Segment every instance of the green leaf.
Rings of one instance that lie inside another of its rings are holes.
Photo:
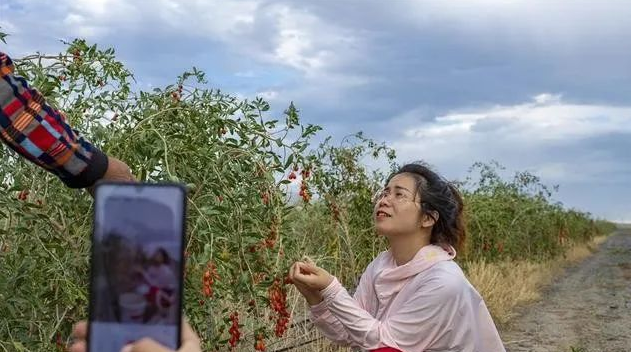
[[[285,163],[284,168],[287,169],[292,165],[294,158],[294,153],[290,154]]]
[[[220,210],[213,207],[203,207],[200,209],[204,214],[209,215],[221,215],[222,213]]]

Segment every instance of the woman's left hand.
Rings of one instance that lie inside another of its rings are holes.
[[[301,284],[311,289],[319,291],[325,289],[333,280],[333,276],[323,269],[312,263],[300,262],[296,262],[294,265],[291,279],[298,284]]]

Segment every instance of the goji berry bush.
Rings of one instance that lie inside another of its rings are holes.
[[[177,181],[188,185],[188,200],[185,284],[185,313],[202,338],[205,350],[273,350],[286,344],[294,319],[286,272],[291,263],[309,254],[351,288],[368,262],[386,246],[373,232],[371,197],[396,165],[395,151],[358,133],[337,144],[330,138],[321,139],[321,127],[303,123],[293,102],[278,116],[263,99],[244,100],[208,87],[203,72],[195,69],[174,78],[173,84],[149,92],[136,90],[132,74],[115,57],[114,49],[102,49],[77,39],[58,55],[36,54],[17,59],[18,72],[40,90],[48,100],[65,113],[70,123],[106,152],[127,162],[141,182]],[[8,148],[1,148],[0,160],[0,349],[6,351],[63,351],[73,323],[86,318],[92,201],[85,192],[66,189],[56,178],[17,158]],[[569,245],[610,230],[610,224],[592,219],[589,214],[567,209],[552,200],[552,193],[532,174],[520,173],[508,181],[499,176],[500,165],[475,163],[470,179],[459,182],[465,196],[470,235],[461,261],[547,258],[562,254]],[[389,168],[371,171],[365,164],[372,157]]]

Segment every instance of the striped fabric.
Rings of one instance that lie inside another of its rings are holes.
[[[14,67],[10,58],[5,54],[0,52],[0,139],[19,154],[39,166],[56,175],[68,186],[72,188],[82,188],[92,186],[98,179],[102,178],[107,168],[107,157],[99,150],[83,138],[67,124],[62,113],[48,105],[41,94],[29,86],[23,78],[14,75]]]

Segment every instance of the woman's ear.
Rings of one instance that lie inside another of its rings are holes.
[[[421,223],[421,227],[424,228],[432,227],[437,222],[439,218],[439,214],[438,212],[434,210],[424,214],[423,215]]]

